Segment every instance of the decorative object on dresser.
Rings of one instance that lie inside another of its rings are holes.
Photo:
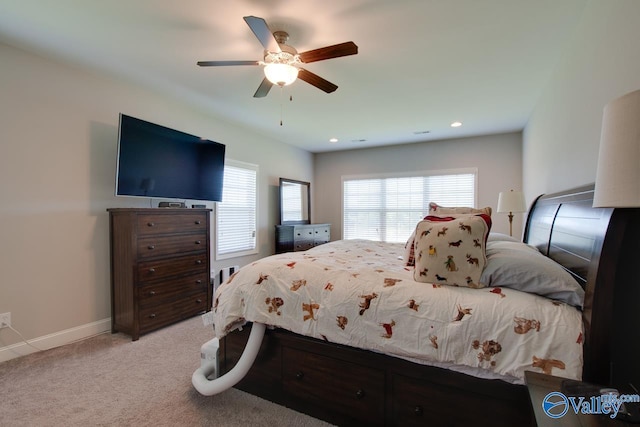
[[[326,243],[330,241],[330,224],[307,224],[305,225],[282,225],[276,226],[276,253],[280,253],[296,251],[304,251],[316,246]]]
[[[497,208],[497,212],[502,213],[508,212],[510,237],[512,235],[512,229],[513,213],[518,213],[526,211],[526,206],[524,196],[522,192],[512,190],[508,192],[500,192],[498,202]]]
[[[129,334],[135,342],[142,334],[209,310],[212,305],[212,292],[210,284],[210,253],[209,249],[210,221],[210,209],[134,208],[108,209],[110,217],[111,273],[111,300],[112,332],[123,332]]]

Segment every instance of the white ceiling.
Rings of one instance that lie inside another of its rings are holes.
[[[522,130],[540,93],[559,61],[585,6],[586,0],[228,0],[1,0],[0,5],[0,42],[102,70],[181,98],[222,117],[292,145],[319,152]],[[357,55],[308,64],[304,67],[339,86],[337,91],[329,95],[300,80],[282,91],[275,86],[266,98],[252,98],[263,76],[260,68],[248,66],[204,68],[196,66],[198,60],[262,60],[262,47],[242,18],[248,14],[264,18],[272,30],[286,30],[290,35],[289,43],[300,52],[352,40],[360,47]],[[451,121],[463,121],[463,127],[450,128]],[[328,143],[330,137],[339,138],[337,143]]]

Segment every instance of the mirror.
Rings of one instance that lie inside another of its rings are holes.
[[[308,182],[294,180],[290,179],[280,178],[279,192],[280,200],[280,225],[303,224],[310,224],[310,183]]]

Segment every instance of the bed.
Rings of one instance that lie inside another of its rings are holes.
[[[457,267],[447,266],[446,272],[462,271],[458,280],[430,274],[421,259],[431,256],[433,239],[448,224],[449,242],[456,242],[452,230],[471,234],[466,222],[437,223],[429,220],[415,241],[415,266],[407,265],[408,252],[404,245],[362,241],[337,241],[303,252],[274,255],[242,268],[217,290],[213,307],[216,335],[221,338],[220,372],[228,372],[240,358],[253,322],[270,325],[251,369],[238,388],[339,425],[534,425],[523,373],[528,370],[605,384],[612,383],[612,349],[609,331],[613,321],[614,285],[625,280],[620,263],[638,232],[632,221],[637,211],[592,208],[593,185],[561,193],[541,196],[531,205],[522,244],[496,234],[479,234],[475,242],[486,256],[479,275],[473,277],[478,259],[470,248],[464,249]],[[513,281],[513,253],[536,264],[541,257],[553,273],[551,288],[536,277],[517,278],[517,286],[510,286],[504,275]],[[558,283],[554,274],[569,276]]]

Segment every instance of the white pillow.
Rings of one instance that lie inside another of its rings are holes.
[[[491,217],[492,211],[491,207],[480,208],[462,207],[447,207],[441,206],[433,202],[429,202],[429,215],[440,215],[438,216],[446,215],[446,216],[458,214],[485,214]]]
[[[540,295],[552,299],[561,301],[573,306],[582,307],[584,300],[584,291],[575,279],[560,265],[543,255],[535,248],[527,244],[514,242],[488,242],[486,250],[487,262],[479,280],[482,285],[494,287],[504,287]]]

